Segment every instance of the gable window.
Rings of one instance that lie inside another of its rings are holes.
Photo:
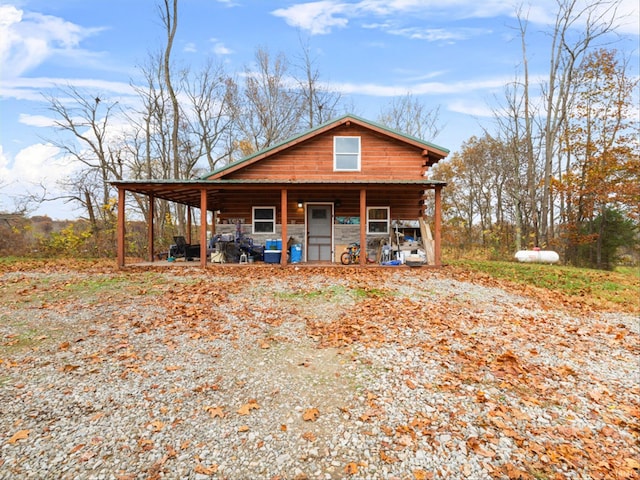
[[[390,218],[390,211],[389,207],[367,207],[367,233],[372,234],[389,234]]]
[[[334,171],[360,171],[361,153],[360,137],[336,136],[334,139]]]
[[[271,234],[275,233],[276,219],[276,207],[253,207],[253,233],[264,233]]]

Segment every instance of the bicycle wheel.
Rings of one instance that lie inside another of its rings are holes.
[[[341,263],[344,265],[349,265],[351,262],[351,257],[350,252],[343,252],[341,256]]]

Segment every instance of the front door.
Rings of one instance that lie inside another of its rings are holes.
[[[307,229],[308,233],[307,244],[307,261],[332,261],[332,204],[311,204],[307,206]]]

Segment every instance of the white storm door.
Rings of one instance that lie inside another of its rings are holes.
[[[332,261],[332,204],[312,204],[307,206],[307,229],[308,233],[307,244],[307,261]]]

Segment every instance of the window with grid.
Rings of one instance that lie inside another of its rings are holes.
[[[367,207],[367,233],[372,234],[389,234],[390,218],[390,211],[389,207]]]
[[[273,234],[276,230],[276,207],[253,207],[253,233],[268,233]]]

